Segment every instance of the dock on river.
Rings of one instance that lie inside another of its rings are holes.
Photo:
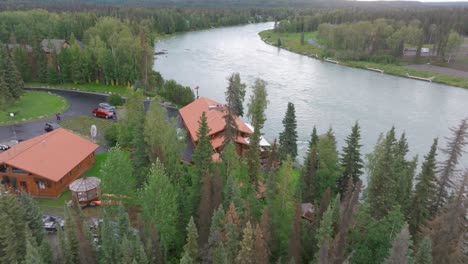
[[[384,70],[378,69],[377,68],[365,67],[366,69],[377,72],[382,73],[384,73]]]
[[[415,76],[413,76],[408,73],[406,73],[406,77],[409,78],[419,80],[425,81],[432,82],[432,81],[435,77],[435,76],[428,78],[421,77]]]
[[[340,64],[339,61],[333,60],[329,58],[326,58],[325,61],[328,62],[336,64]]]

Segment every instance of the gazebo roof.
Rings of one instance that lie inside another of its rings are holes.
[[[86,192],[94,189],[98,187],[101,182],[100,178],[94,177],[84,177],[74,181],[70,184],[69,189],[74,192]]]

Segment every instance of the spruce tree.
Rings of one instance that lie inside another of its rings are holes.
[[[24,215],[25,213],[23,208],[19,202],[16,195],[6,194],[2,194],[0,197],[0,224],[5,227],[0,234],[0,263],[20,263],[24,260],[26,253],[26,232],[27,224]]]
[[[184,247],[184,251],[182,259],[191,260],[191,263],[200,263],[199,258],[198,237],[198,233],[197,228],[193,219],[193,217],[191,217],[186,229],[187,231],[187,236],[186,243]]]
[[[237,255],[235,263],[240,264],[253,264],[257,262],[255,262],[254,241],[254,231],[249,221],[247,223],[243,231],[243,235],[242,240],[240,243],[240,249]]]
[[[235,224],[232,217],[229,217],[227,222],[224,227],[226,240],[225,239],[225,244],[226,258],[228,261],[228,263],[234,263],[236,257],[238,253],[239,239],[239,232],[237,224]]]
[[[314,191],[315,198],[314,201],[317,201],[322,195],[324,191],[329,187],[334,195],[336,192],[337,186],[337,182],[339,178],[342,174],[342,168],[339,163],[339,155],[336,149],[336,144],[335,137],[328,134],[321,138],[317,145],[317,150],[318,162],[317,166],[318,168],[315,176]]]
[[[144,123],[145,115],[144,111],[137,110],[135,114],[135,118],[137,122],[133,122],[134,125],[133,130],[131,143],[132,149],[132,163],[133,171],[135,175],[135,179],[136,187],[139,188],[143,186],[147,179],[146,178],[150,167],[150,163],[147,151],[147,147],[144,138]]]
[[[40,251],[35,238],[33,238],[31,232],[27,226],[26,231],[26,253],[24,263],[27,264],[45,264],[40,253]]]
[[[36,44],[33,49],[34,55],[36,74],[36,80],[42,83],[46,83],[47,81],[47,58],[44,52],[40,43],[40,41],[37,41]]]
[[[0,71],[0,110],[4,110],[11,104],[12,100],[12,96],[6,84],[4,79],[4,75],[2,71]]]
[[[315,197],[316,188],[315,181],[318,164],[317,153],[317,146],[319,138],[317,132],[315,125],[312,132],[311,137],[305,159],[303,169],[301,173],[300,183],[301,185],[300,195],[303,202],[310,202],[314,201]]]
[[[425,237],[419,245],[416,251],[413,262],[415,264],[432,264],[432,251],[431,240],[427,237]]]
[[[279,138],[279,151],[278,151],[280,159],[284,161],[288,155],[294,160],[297,156],[297,125],[296,121],[295,108],[293,103],[289,102],[287,108],[285,116],[282,122],[284,127],[284,131],[280,133]]]
[[[246,89],[246,84],[241,82],[240,73],[233,73],[227,78],[228,82],[228,86],[225,94],[227,103],[230,109],[232,109],[232,113],[237,116],[243,116],[244,112],[243,103],[245,97]]]
[[[167,254],[174,244],[180,241],[179,239],[180,235],[176,225],[179,215],[177,206],[178,196],[178,191],[169,178],[166,173],[163,165],[157,160],[151,169],[146,183],[139,193],[139,199],[145,219],[148,221],[153,221],[157,230],[160,243],[164,253],[164,257],[167,257]]]
[[[80,263],[80,249],[77,231],[77,225],[76,221],[79,220],[77,217],[73,216],[69,210],[66,210],[66,214],[64,230],[65,242],[64,248],[67,252],[65,260],[67,264],[76,264]]]
[[[203,112],[198,122],[197,139],[198,141],[193,154],[192,159],[196,170],[199,177],[200,185],[203,180],[203,176],[210,171],[212,161],[213,149],[209,137],[210,129],[207,122],[206,114],[207,113]]]
[[[223,117],[225,122],[224,133],[224,138],[223,145],[225,146],[230,143],[235,144],[236,140],[237,140],[238,126],[235,115],[234,116],[233,110],[228,104],[225,108],[225,114]]]
[[[225,215],[222,205],[220,205],[213,213],[211,220],[210,233],[209,239],[209,243],[210,243],[216,239],[217,234],[221,232],[222,228],[222,221]]]
[[[459,187],[456,194],[444,210],[432,220],[428,222],[426,226],[423,230],[423,234],[430,237],[432,244],[432,255],[434,263],[468,263],[468,257],[465,253],[464,242],[466,238],[466,234],[467,218],[466,220],[467,204],[466,187],[468,184],[468,170],[467,170]]]
[[[409,229],[414,238],[420,230],[420,226],[430,219],[430,209],[432,204],[435,199],[435,195],[437,183],[436,174],[436,160],[438,139],[435,138],[429,152],[425,157],[425,159],[422,165],[422,169],[417,178],[417,183],[413,194],[411,198],[411,205],[408,217]]]
[[[361,136],[360,135],[360,127],[357,121],[352,128],[352,132],[345,140],[346,145],[343,147],[340,160],[340,163],[343,169],[343,173],[338,182],[338,187],[342,197],[346,191],[348,182],[348,180],[350,177],[355,185],[358,182],[360,177],[363,173],[363,161],[361,157],[360,149],[362,146],[360,143]]]
[[[436,199],[435,199],[431,209],[431,214],[434,215],[440,208],[446,204],[448,196],[448,191],[453,185],[453,178],[456,172],[457,172],[456,168],[463,153],[463,149],[468,143],[468,119],[463,119],[460,124],[457,128],[450,128],[453,135],[451,138],[447,138],[448,143],[445,149],[442,149],[442,153],[447,156],[446,160],[441,163],[440,169],[438,173],[438,184],[436,194]]]
[[[198,217],[197,221],[199,230],[199,241],[198,241],[200,245],[204,245],[208,240],[210,229],[211,219],[214,209],[213,201],[213,197],[212,176],[206,171],[201,192],[201,197],[198,209]]]
[[[250,118],[254,131],[249,137],[249,149],[247,153],[247,161],[249,169],[249,176],[251,183],[257,184],[261,166],[260,161],[261,148],[260,150],[261,131],[263,127],[266,120],[265,112],[268,103],[267,99],[266,84],[263,80],[256,79],[254,86],[252,88],[252,93],[248,107],[248,117]]]
[[[288,259],[294,261],[294,263],[300,263],[302,262],[301,255],[301,229],[302,213],[301,204],[297,204],[296,207],[294,214],[294,218],[292,223],[292,227],[290,232],[288,246]]]
[[[389,255],[384,262],[384,264],[405,264],[410,263],[410,259],[411,257],[410,252],[411,240],[407,225],[405,225],[400,232],[395,238],[393,242],[392,241],[392,246],[389,252]]]
[[[380,219],[386,215],[396,204],[397,199],[396,194],[397,185],[398,183],[395,177],[393,168],[394,160],[394,156],[393,151],[396,144],[395,134],[395,130],[393,127],[387,134],[384,140],[377,145],[373,153],[373,160],[370,161],[371,165],[368,193],[368,200],[371,207],[372,214],[376,219]]]
[[[36,245],[40,245],[42,242],[45,236],[42,218],[42,214],[38,206],[34,200],[30,195],[23,193],[19,194],[19,200],[21,205],[24,209],[24,218],[31,232],[32,236],[35,240]]]
[[[268,264],[269,262],[269,258],[268,245],[266,241],[261,227],[257,224],[255,231],[254,253],[255,260],[254,263],[263,264]]]
[[[14,99],[18,99],[24,92],[23,87],[24,87],[24,83],[20,73],[17,68],[12,59],[10,56],[7,56],[4,71],[4,79],[9,91],[11,95]]]

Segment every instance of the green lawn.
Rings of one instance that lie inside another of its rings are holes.
[[[90,137],[90,129],[92,125],[96,125],[97,129],[97,138],[98,140],[102,139],[105,129],[111,126],[116,121],[90,116],[80,116],[74,117],[60,122],[60,126],[67,129],[72,131],[80,135],[89,139]]]
[[[47,213],[56,215],[63,216],[64,212],[64,206],[71,198],[71,193],[69,189],[65,190],[59,197],[55,198],[37,198],[36,200],[38,204],[42,211]],[[83,176],[95,176],[101,178],[100,171],[102,165],[105,161],[107,157],[107,153],[96,154],[96,162],[89,170],[85,172]],[[86,209],[85,211],[92,215],[97,214],[96,209],[92,210]]]
[[[70,104],[62,97],[51,93],[35,91],[26,91],[15,103],[4,111],[0,111],[0,125],[23,122],[52,116],[56,113],[61,113],[67,110]],[[8,114],[12,112],[15,113],[15,117],[11,118]]]
[[[109,93],[118,94],[122,96],[126,96],[130,93],[131,89],[126,86],[116,85],[113,86],[109,85],[101,84],[97,83],[77,84],[68,83],[64,84],[49,84],[34,82],[29,82],[25,84],[25,86],[36,87],[42,87],[62,89],[76,90],[81,91],[85,91],[103,93]]]
[[[281,47],[300,54],[310,56],[315,56],[320,54],[323,50],[323,49],[313,45],[307,43],[307,39],[312,39],[320,44],[320,42],[317,36],[317,32],[305,32],[304,35],[305,43],[301,45],[300,39],[301,41],[301,33],[279,33],[272,30],[267,30],[259,33],[259,34],[263,40],[272,45],[277,45],[278,41],[278,38],[281,38],[281,43],[282,43]]]

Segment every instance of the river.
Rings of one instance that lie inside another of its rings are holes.
[[[156,42],[155,50],[168,52],[155,58],[154,70],[159,71],[165,79],[173,79],[182,84],[193,88],[199,86],[199,95],[224,103],[224,94],[227,84],[226,77],[233,72],[240,72],[242,80],[250,86],[257,77],[267,81],[268,100],[267,121],[263,132],[269,140],[276,138],[283,128],[282,122],[288,101],[295,104],[298,128],[298,144],[301,157],[305,153],[309,137],[314,124],[320,133],[325,133],[331,126],[334,130],[340,150],[355,121],[360,122],[363,148],[363,154],[372,151],[380,133],[388,131],[392,126],[396,126],[398,134],[405,131],[408,138],[411,155],[419,155],[421,159],[429,150],[433,138],[439,137],[441,145],[445,145],[445,136],[450,135],[450,127],[457,126],[461,119],[468,117],[468,90],[444,85],[414,80],[331,64],[300,55],[265,44],[258,35],[260,31],[272,28],[274,23],[263,23],[241,26],[218,28],[181,34]],[[463,164],[468,165],[468,155],[464,156]],[[251,93],[248,88],[245,106]]]

